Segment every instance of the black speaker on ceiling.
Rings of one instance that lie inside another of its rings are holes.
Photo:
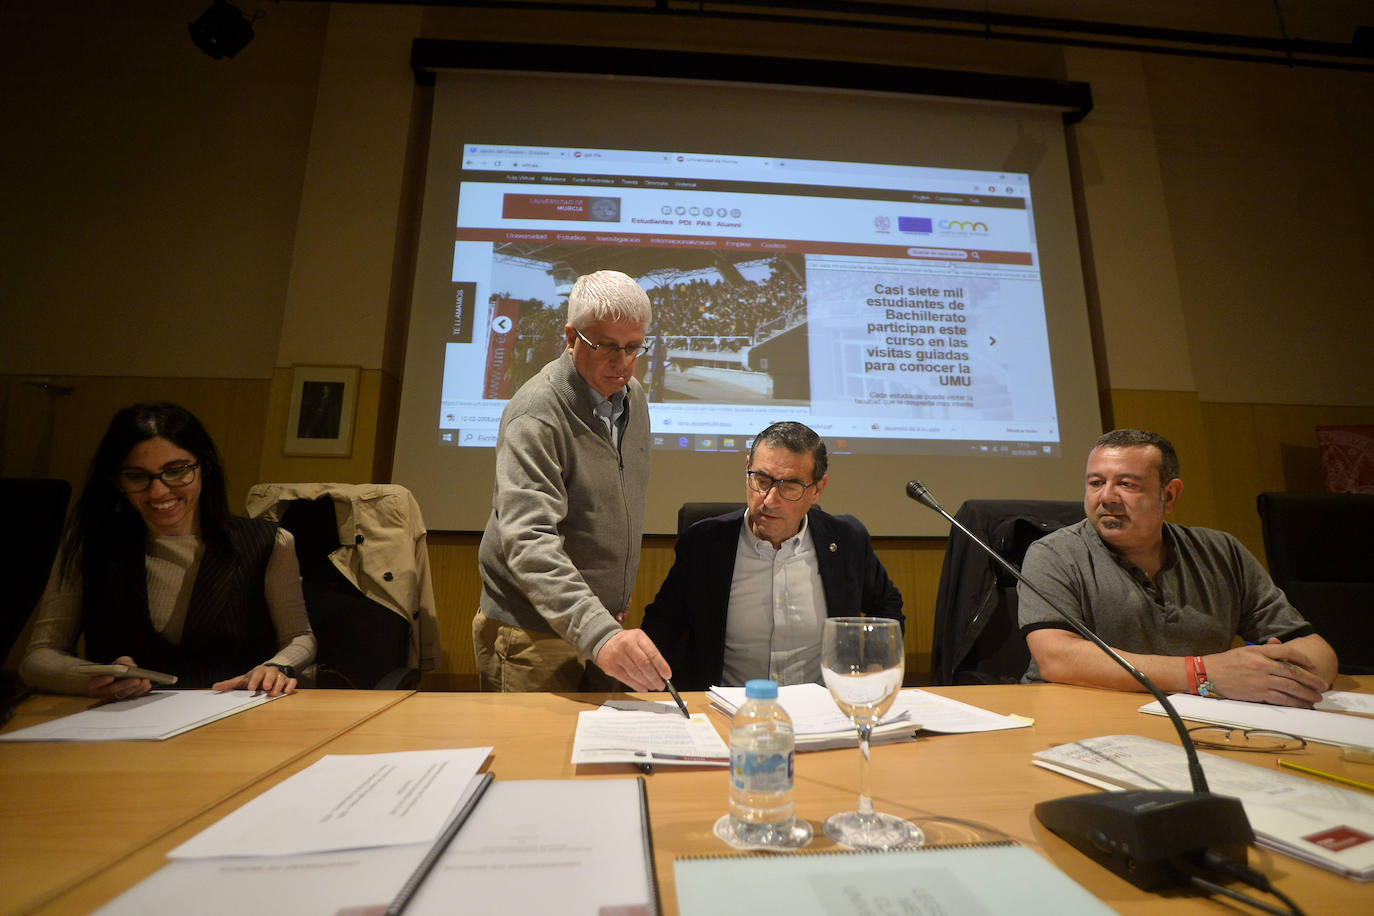
[[[254,33],[251,21],[241,10],[224,0],[214,0],[213,4],[194,21],[188,24],[190,35],[195,45],[215,60],[234,56],[253,39]]]

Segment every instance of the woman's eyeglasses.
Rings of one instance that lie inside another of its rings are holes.
[[[128,470],[119,472],[114,479],[115,486],[122,492],[127,494],[144,492],[150,488],[154,480],[159,480],[168,487],[173,488],[185,487],[194,480],[196,470],[200,467],[199,462],[169,467],[158,473],[151,474],[143,471]]]

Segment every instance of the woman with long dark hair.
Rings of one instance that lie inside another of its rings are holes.
[[[39,605],[31,640],[19,671],[25,681],[43,690],[125,699],[152,689],[147,678],[84,674],[77,669],[88,661],[133,665],[177,675],[177,687],[264,690],[274,696],[296,689],[296,670],[314,661],[316,644],[307,619],[292,535],[269,522],[231,516],[219,452],[200,422],[180,405],[163,402],[133,405],[116,412],[93,458],[84,489],[68,521],[64,542]],[[76,655],[78,636],[85,634],[84,658]]]

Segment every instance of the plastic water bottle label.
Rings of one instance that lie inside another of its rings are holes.
[[[790,751],[785,755],[779,753],[761,754],[733,749],[731,756],[731,777],[734,788],[751,792],[773,792],[790,790],[793,782],[794,753]]]

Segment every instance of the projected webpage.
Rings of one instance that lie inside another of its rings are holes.
[[[437,435],[444,446],[491,447],[506,399],[563,350],[567,296],[577,275],[608,267],[635,276],[650,296],[654,317],[636,373],[648,392],[654,448],[699,451],[744,451],[752,435],[776,419],[796,419],[811,425],[838,452],[1058,456],[1059,434],[1028,178],[1025,174],[706,154],[470,144],[464,147],[454,241],[452,320],[445,353]]]

